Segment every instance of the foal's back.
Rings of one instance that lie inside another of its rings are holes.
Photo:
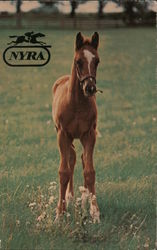
[[[58,127],[61,121],[63,114],[65,115],[63,116],[68,116],[65,114],[69,111],[67,109],[68,97],[67,92],[68,94],[68,88],[70,79],[70,75],[66,75],[57,79],[53,86],[52,90],[53,94],[52,114],[54,122],[56,127]]]
[[[70,77],[70,75],[66,75],[64,76],[63,76],[57,79],[53,86],[52,91],[53,91],[53,95],[55,95],[56,92],[61,86],[63,90],[65,87],[65,83],[67,83],[69,81]],[[61,90],[62,89],[58,90],[61,91]]]

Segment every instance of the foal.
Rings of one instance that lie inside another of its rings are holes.
[[[93,164],[93,152],[96,139],[97,111],[95,93],[97,92],[96,85],[96,74],[99,58],[97,50],[99,42],[99,36],[97,32],[94,33],[91,39],[83,37],[81,33],[79,32],[76,37],[74,58],[71,75],[67,75],[60,78],[53,84],[53,118],[57,132],[58,143],[60,152],[60,165],[59,169],[60,185],[59,200],[57,210],[57,217],[66,210],[66,206],[65,197],[73,197],[74,193],[73,188],[73,177],[74,167],[76,160],[76,155],[73,143],[73,139],[79,139],[83,147],[82,161],[84,174],[84,187],[91,194],[90,213],[94,221],[99,221],[99,209],[96,201],[95,190],[95,172]]]

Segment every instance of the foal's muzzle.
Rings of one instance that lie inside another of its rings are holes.
[[[86,83],[85,84],[84,91],[85,95],[90,96],[94,95],[96,92],[96,87],[95,83],[88,82]]]
[[[95,94],[97,90],[96,89],[96,81],[95,77],[91,76],[89,76],[85,77],[82,81],[80,81],[81,86],[85,96],[89,97],[94,95]]]
[[[77,76],[80,82],[80,85],[83,91],[85,96],[89,97],[94,95],[97,91],[96,86],[96,77],[92,75],[87,75],[83,77],[80,76],[80,72],[77,66],[76,67]]]

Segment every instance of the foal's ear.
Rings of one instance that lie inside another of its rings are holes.
[[[91,45],[97,50],[99,43],[99,34],[96,32],[95,32],[92,37],[91,41]]]
[[[80,31],[76,36],[76,42],[75,49],[78,50],[83,46],[83,40],[84,40],[82,35]]]

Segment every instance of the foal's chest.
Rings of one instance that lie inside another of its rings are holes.
[[[94,114],[92,114],[88,111],[83,111],[78,109],[73,115],[72,118],[67,125],[67,130],[70,135],[74,138],[78,138],[83,134],[89,130],[93,124],[96,124],[96,115]]]

